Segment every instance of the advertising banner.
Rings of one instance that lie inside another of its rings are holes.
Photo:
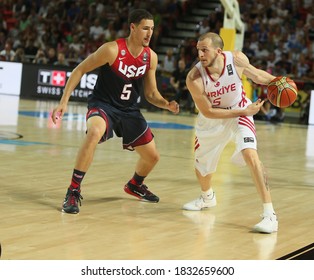
[[[26,98],[43,99],[53,99],[60,100],[63,92],[63,89],[73,69],[69,67],[56,66],[52,65],[24,64],[23,69],[22,81],[21,96]],[[97,72],[91,72],[84,75],[76,88],[72,93],[70,100],[75,101],[86,101],[89,94],[91,94],[97,79]]]
[[[14,95],[18,96],[20,95],[21,83],[22,70],[23,64],[21,63],[10,62],[0,61],[0,94],[9,95]]]

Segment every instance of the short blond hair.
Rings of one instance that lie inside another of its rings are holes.
[[[224,45],[223,38],[222,40],[221,36],[215,33],[211,32],[208,32],[203,34],[199,37],[199,41],[201,41],[205,39],[209,39],[211,42],[213,47],[218,48],[219,48],[223,49]]]

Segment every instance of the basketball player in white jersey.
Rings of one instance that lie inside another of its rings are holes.
[[[260,109],[264,102],[260,100],[253,103],[246,97],[241,79],[243,74],[256,83],[266,85],[275,77],[265,71],[258,69],[251,65],[246,55],[239,51],[223,51],[224,42],[218,34],[208,32],[200,36],[197,46],[199,61],[189,72],[186,79],[186,84],[199,111],[197,118],[195,130],[195,170],[201,189],[201,194],[199,198],[184,205],[182,209],[196,211],[215,206],[217,201],[211,183],[212,175],[216,170],[220,156],[227,143],[234,139],[236,148],[231,160],[236,164],[248,166],[254,182],[263,204],[263,210],[262,221],[255,225],[253,230],[258,232],[269,233],[278,231],[278,221],[272,203],[271,196],[264,169],[257,152],[256,132],[253,117]]]
[[[141,92],[144,92],[145,98],[152,104],[160,108],[169,110],[175,114],[179,112],[179,107],[176,101],[169,102],[163,98],[157,88],[156,79],[156,72],[158,61],[156,53],[150,49],[149,44],[153,33],[154,25],[153,16],[148,11],[141,9],[131,10],[129,17],[130,35],[126,38],[120,38],[114,41],[105,43],[78,65],[73,71],[65,87],[63,95],[58,106],[53,110],[52,119],[54,123],[65,114],[71,94],[84,74],[98,68],[98,77],[92,94],[88,97],[87,128],[86,136],[77,155],[70,185],[67,189],[66,195],[61,210],[66,213],[75,214],[79,213],[79,205],[81,201],[81,183],[92,161],[97,144],[109,140],[115,134],[122,139],[123,148],[137,152],[139,156],[133,177],[125,184],[124,191],[142,200],[153,202],[159,202],[159,197],[148,190],[148,187],[142,182],[158,162],[159,156],[154,140],[153,134],[140,110],[140,104]]]

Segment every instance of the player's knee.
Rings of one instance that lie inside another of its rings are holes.
[[[104,130],[101,128],[97,126],[93,126],[89,128],[88,128],[87,132],[87,136],[92,139],[94,139],[98,141],[100,140],[104,133]]]
[[[150,155],[150,162],[154,164],[155,164],[159,161],[160,157],[159,153],[156,151]]]
[[[160,160],[160,156],[158,152],[156,152],[153,157],[153,159],[156,163]]]

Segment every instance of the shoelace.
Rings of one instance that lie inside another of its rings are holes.
[[[153,195],[152,194],[148,189],[148,187],[144,184],[143,184],[138,188],[141,188],[145,194],[149,195]]]
[[[73,190],[72,192],[71,190],[70,197],[70,204],[73,204],[71,205],[75,204],[75,199],[78,203],[79,201],[80,207],[81,205],[81,198],[83,201],[83,198],[80,193],[81,192],[76,191],[78,190]]]
[[[271,215],[267,215],[264,214],[260,215],[262,217],[262,219],[269,218],[271,221],[276,220],[277,220],[277,218],[275,214]]]

